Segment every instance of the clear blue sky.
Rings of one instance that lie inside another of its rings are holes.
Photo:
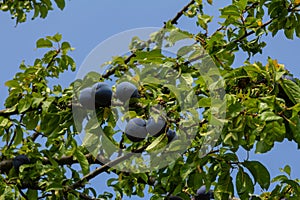
[[[148,27],[161,27],[164,21],[172,18],[188,1],[160,0],[145,1],[137,0],[124,1],[124,0],[105,1],[93,0],[88,1],[81,0],[67,1],[66,7],[64,11],[57,10],[50,12],[46,19],[37,19],[31,22],[30,15],[28,21],[15,27],[15,21],[11,19],[9,13],[0,13],[0,22],[1,26],[0,33],[0,67],[1,71],[0,76],[0,109],[4,108],[3,104],[7,94],[7,89],[4,85],[5,81],[10,80],[18,70],[19,64],[24,60],[26,64],[32,64],[34,60],[44,53],[42,50],[35,50],[35,41],[40,38],[48,35],[52,35],[58,32],[63,35],[63,39],[70,42],[76,49],[72,55],[79,67],[88,53],[102,41],[113,35],[123,31],[135,28]],[[300,43],[300,39],[296,38],[293,41],[285,39],[281,32],[274,38],[267,36],[267,46],[264,50],[263,55],[258,55],[255,59],[265,63],[268,57],[277,58],[279,63],[283,63],[296,77],[300,77],[300,71],[299,67],[300,59],[299,53]],[[300,165],[300,155],[295,144],[289,142],[285,142],[281,144],[276,144],[275,148],[269,153],[261,155],[250,154],[250,158],[254,159],[258,159],[269,168],[272,178],[279,173],[279,168],[284,167],[287,163],[293,167],[292,176],[300,178],[300,172],[298,168]],[[68,72],[61,77],[60,82],[65,87],[75,79],[75,73]],[[95,179],[92,184],[96,184],[100,191],[105,188],[107,175]],[[215,6],[208,6],[207,10],[212,14],[217,15],[218,9],[221,5],[217,0]],[[195,26],[188,21],[182,21],[182,28],[194,30]],[[244,61],[246,55],[238,54],[235,65],[237,66]],[[240,155],[246,157],[242,151]]]

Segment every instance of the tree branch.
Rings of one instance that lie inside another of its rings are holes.
[[[245,34],[241,37],[236,39],[237,40],[235,40],[230,43],[236,43],[240,42],[247,37],[255,33],[255,31],[253,30]],[[300,5],[300,4],[298,5],[292,6],[292,3],[291,6],[288,8],[288,12],[292,12],[297,11],[297,9]],[[269,25],[275,20],[273,19],[277,19],[278,18],[275,18],[271,19],[262,25],[260,28],[264,28]]]
[[[181,17],[187,10],[191,5],[195,3],[195,0],[191,0],[187,5],[182,8],[182,10],[181,10],[170,20],[171,24],[177,24],[178,21]],[[113,67],[107,70],[102,76],[102,78],[107,78],[113,74],[114,74],[116,70],[121,66],[117,65],[116,67]],[[129,55],[124,61],[125,64],[129,63],[130,59],[136,56],[135,55],[134,53],[133,53]],[[143,49],[147,46],[145,45],[146,44],[142,45],[141,49]],[[152,41],[150,39],[146,42],[148,43],[151,43]],[[166,28],[166,22],[163,27],[163,29]]]
[[[104,164],[99,168],[81,178],[80,180],[71,185],[66,187],[66,191],[74,190],[75,189],[83,186],[85,182],[90,180],[102,173],[106,171],[112,167],[129,158],[136,153],[140,153],[144,151],[148,146],[150,144],[147,144],[142,147],[133,151],[132,152],[125,155],[119,157],[111,161],[108,161],[106,158],[105,164]],[[101,157],[100,159],[102,159]]]
[[[82,187],[86,181],[88,181],[92,179],[98,175],[106,171],[112,167],[110,166],[113,166],[120,163],[121,162],[129,158],[133,155],[135,155],[132,153],[130,153],[123,156],[116,158],[116,159],[105,164],[99,168],[81,178],[82,179],[76,182],[70,186],[67,187],[67,191],[73,190],[77,188]]]
[[[0,116],[7,117],[13,115],[19,114],[17,110],[17,109],[12,110],[11,108],[7,108],[7,109],[0,110]]]
[[[170,19],[171,24],[177,24],[178,21],[184,13],[185,12],[186,12],[191,5],[195,3],[195,0],[191,0],[187,5],[182,8],[182,11],[181,9],[171,21]],[[164,27],[165,29],[166,24]]]
[[[62,166],[65,165],[71,165],[76,164],[79,162],[73,158],[75,157],[73,156],[64,156],[59,159],[54,159],[58,164]],[[90,164],[99,164],[104,165],[102,164],[108,162],[108,160],[102,156],[100,155],[97,156],[97,158],[96,160],[92,154],[90,154],[85,155],[85,156],[89,163]],[[1,174],[8,173],[9,171],[13,166],[12,161],[14,160],[12,159],[8,159],[6,160],[2,160],[0,163],[0,172]],[[51,164],[50,160],[48,158],[44,157],[42,161],[43,164],[46,165]]]
[[[237,43],[242,41],[242,40],[255,33],[255,31],[251,30],[253,31],[247,32],[242,36],[240,38],[236,38],[238,39],[232,41],[231,43]],[[270,20],[263,24],[260,28],[264,28],[273,22],[273,19]]]

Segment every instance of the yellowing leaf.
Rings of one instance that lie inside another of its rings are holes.
[[[257,21],[257,23],[260,28],[263,24],[261,20]]]

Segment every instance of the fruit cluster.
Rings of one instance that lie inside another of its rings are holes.
[[[133,118],[129,120],[125,128],[125,133],[128,139],[133,142],[139,142],[145,139],[148,134],[152,136],[157,137],[163,133],[166,133],[169,143],[176,137],[176,133],[168,128],[165,120],[163,117],[159,117],[156,121],[152,116],[147,120],[140,118]],[[113,94],[112,90],[108,84],[103,82],[100,82],[95,84],[91,87],[86,88],[80,91],[79,97],[79,101],[82,106],[87,109],[94,109],[100,107],[107,107],[111,106],[111,102]],[[122,82],[116,86],[116,98],[120,100],[123,104],[132,99],[140,97],[137,87],[133,84],[129,82]]]

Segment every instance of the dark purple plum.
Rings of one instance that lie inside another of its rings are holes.
[[[79,97],[79,101],[82,106],[87,109],[95,109],[95,100],[93,98],[93,89],[89,87],[87,88],[85,88],[80,91]]]
[[[213,198],[213,193],[210,189],[207,193],[206,190],[206,186],[204,185],[202,186],[198,189],[196,194],[195,196],[195,200],[211,200],[209,199]]]
[[[18,173],[19,171],[19,169],[21,165],[26,164],[30,164],[30,160],[29,159],[26,155],[22,154],[21,155],[17,155],[13,160],[13,166]]]
[[[111,105],[112,93],[111,87],[106,83],[102,82],[101,82],[94,84],[92,88],[95,95],[95,106],[98,107],[109,107]]]
[[[140,118],[134,118],[129,120],[125,128],[125,133],[128,139],[132,141],[133,142],[137,142],[141,141],[145,139],[147,135],[146,125],[146,121]]]
[[[147,122],[146,128],[149,134],[152,136],[156,137],[160,135],[166,131],[166,121],[161,117],[160,117],[157,119],[156,120],[152,117],[151,116]]]
[[[133,84],[129,82],[120,82],[116,87],[116,96],[120,101],[124,103],[131,99],[132,98],[139,98],[139,95],[137,87]]]
[[[168,143],[170,143],[172,141],[177,139],[178,137],[176,134],[176,132],[170,129],[169,129],[166,134],[168,139]]]

